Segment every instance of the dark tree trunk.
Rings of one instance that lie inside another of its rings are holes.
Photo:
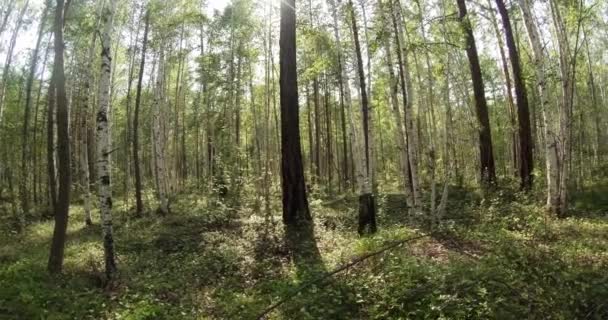
[[[475,100],[475,107],[479,128],[479,142],[481,181],[486,186],[494,183],[496,179],[491,132],[487,105],[481,69],[480,65],[474,37],[469,19],[467,15],[467,10],[465,0],[457,0],[459,11],[459,18],[466,37],[466,51],[469,62]]]
[[[148,8],[146,12],[144,34],[143,39],[141,60],[140,63],[137,88],[133,122],[133,159],[135,179],[136,209],[136,216],[140,216],[143,214],[142,185],[139,158],[139,137],[138,132],[139,118],[141,99],[142,84],[145,64],[145,60],[147,45],[147,41],[149,26],[150,13]]]
[[[321,134],[320,121],[319,98],[319,86],[317,76],[313,80],[313,85],[314,107],[314,116],[315,138],[315,155],[314,159],[315,165],[315,169],[314,180],[319,183],[321,179],[321,162],[320,158],[321,148]]]
[[[293,226],[305,221],[310,221],[311,217],[308,206],[302,160],[300,139],[296,57],[296,23],[295,0],[286,0],[281,2],[280,47],[280,90],[281,122],[281,160],[283,215],[283,221],[286,226]]]
[[[62,269],[68,221],[71,183],[70,160],[69,115],[65,84],[64,61],[63,27],[64,19],[64,0],[57,0],[54,27],[55,37],[54,41],[55,51],[54,74],[56,89],[57,115],[58,149],[59,177],[59,188],[57,206],[55,212],[55,224],[49,258],[48,265],[49,272],[54,273],[60,273]]]
[[[368,98],[366,90],[366,84],[358,32],[354,8],[352,0],[349,0],[349,4],[351,17],[351,24],[357,60],[357,66],[359,79],[360,95],[362,110],[363,132],[364,138],[364,168],[362,168],[367,178],[371,180],[372,178],[370,163],[371,157],[370,151],[369,122],[369,107]],[[359,194],[359,221],[358,228],[359,234],[362,234],[367,226],[369,226],[369,232],[373,234],[376,230],[376,213],[375,198],[370,187]],[[367,183],[373,185],[372,180]]]
[[[54,138],[55,132],[54,127],[55,119],[54,121],[55,97],[55,80],[53,75],[51,79],[48,90],[47,121],[47,167],[49,200],[50,207],[49,209],[53,215],[57,207],[57,183],[56,178],[55,155],[55,149]]]
[[[533,179],[532,170],[533,172],[533,142],[531,132],[529,107],[525,85],[523,78],[518,52],[507,10],[503,0],[496,0],[497,7],[502,20],[505,33],[506,43],[511,61],[516,97],[517,108],[519,127],[518,125],[519,143],[519,171],[521,182],[521,189],[528,190],[532,187]]]

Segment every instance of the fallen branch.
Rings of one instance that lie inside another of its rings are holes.
[[[258,320],[262,319],[272,311],[294,297],[305,289],[315,284],[322,283],[327,279],[340,272],[350,268],[363,261],[406,243],[431,236],[431,234],[426,234],[418,236],[400,240],[391,243],[378,250],[355,258],[349,262],[325,274],[318,278],[303,284],[295,290],[280,300],[270,306],[262,312],[261,312],[257,318]]]

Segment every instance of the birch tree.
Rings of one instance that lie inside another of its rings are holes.
[[[116,271],[116,265],[114,255],[114,245],[112,219],[111,161],[110,160],[111,146],[111,136],[109,120],[110,98],[111,64],[111,39],[113,20],[116,4],[116,0],[110,0],[106,7],[104,7],[102,18],[103,30],[101,48],[101,71],[99,91],[99,107],[96,118],[97,126],[96,140],[97,142],[97,174],[103,242],[105,262],[105,272],[108,279],[111,279]]]

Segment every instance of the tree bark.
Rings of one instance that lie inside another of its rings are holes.
[[[526,89],[522,74],[519,55],[516,44],[507,10],[503,0],[496,0],[497,7],[502,20],[506,39],[506,43],[511,61],[516,98],[518,118],[519,152],[519,171],[522,190],[530,190],[533,182],[533,142],[531,132],[529,107]]]
[[[163,123],[164,119],[162,110],[162,106],[164,103],[164,70],[165,66],[164,55],[164,50],[162,43],[161,46],[158,63],[158,69],[156,79],[156,84],[154,89],[153,130],[154,154],[155,174],[157,178],[157,193],[160,203],[159,209],[161,214],[165,215],[169,213],[169,207],[167,194],[168,188],[167,176],[165,158],[165,141],[163,133],[164,128]]]
[[[139,217],[143,215],[142,185],[139,158],[139,137],[138,132],[141,97],[143,77],[144,71],[148,36],[150,17],[150,10],[148,7],[145,17],[145,24],[142,48],[142,51],[140,63],[134,114],[133,123],[133,160],[135,180],[136,207],[136,211],[135,215]]]
[[[64,71],[64,46],[63,39],[64,17],[64,0],[56,0],[56,9],[54,23],[55,40],[54,38],[55,54],[54,68],[53,72],[56,89],[57,117],[58,149],[59,177],[59,186],[57,204],[55,212],[55,223],[48,264],[48,269],[50,273],[60,273],[62,269],[68,221],[71,188],[70,155],[69,116],[65,84],[66,81]]]
[[[377,228],[376,223],[376,206],[375,199],[372,188],[373,184],[373,173],[371,140],[371,115],[369,109],[365,74],[363,66],[363,62],[359,40],[358,28],[356,18],[354,7],[352,0],[349,0],[348,4],[350,12],[351,25],[357,62],[357,66],[359,81],[362,119],[363,133],[363,147],[361,160],[361,169],[359,173],[363,175],[359,178],[359,215],[358,230],[359,234],[370,233],[375,233]]]
[[[465,0],[457,0],[461,25],[465,33],[466,43],[466,50],[469,63],[473,86],[475,101],[475,107],[477,118],[478,126],[481,180],[486,187],[494,183],[496,179],[491,130],[485,93],[482,74],[471,24],[468,15]]]
[[[312,219],[309,211],[304,178],[300,138],[297,78],[296,55],[296,23],[295,0],[286,0],[281,2],[280,43],[280,94],[281,116],[281,167],[283,210],[283,223],[288,226],[293,226]]]
[[[547,187],[547,196],[546,207],[549,212],[556,213],[559,207],[559,188],[558,145],[557,137],[550,116],[551,112],[548,112],[549,104],[549,99],[547,87],[546,68],[546,54],[541,43],[540,36],[536,23],[533,16],[531,6],[528,0],[519,0],[519,4],[522,14],[533,53],[536,75],[536,86],[538,91],[541,113],[543,121],[543,131],[545,138],[545,143],[544,147],[545,153],[545,160]]]
[[[102,37],[100,89],[99,100],[99,108],[96,119],[97,123],[97,172],[102,230],[105,261],[105,272],[108,279],[112,278],[116,271],[116,265],[114,255],[114,246],[112,222],[112,201],[110,152],[111,146],[110,140],[111,134],[109,121],[110,97],[111,55],[111,38],[113,18],[116,5],[116,0],[111,0],[108,6],[105,7],[102,17],[104,27]]]

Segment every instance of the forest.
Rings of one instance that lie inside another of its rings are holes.
[[[608,0],[0,0],[0,319],[608,319]]]

